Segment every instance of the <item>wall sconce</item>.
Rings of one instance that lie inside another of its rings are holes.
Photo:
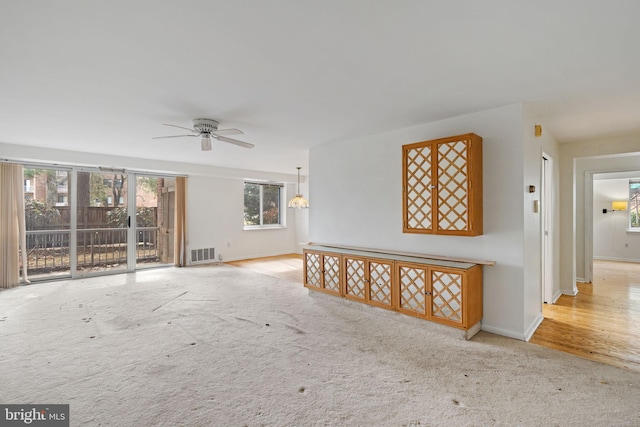
[[[628,206],[628,202],[626,201],[612,201],[612,207],[610,210],[606,209],[603,209],[603,214],[605,214],[610,211],[612,212],[619,211],[626,211]]]

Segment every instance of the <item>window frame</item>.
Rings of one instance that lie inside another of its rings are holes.
[[[635,193],[635,204],[636,206],[640,205],[640,185],[636,191],[632,191],[632,184],[640,184],[640,179],[629,179],[628,184],[629,195],[628,202],[628,231],[635,232],[640,232],[640,221],[637,217],[635,222],[639,225],[633,226],[632,219],[632,213],[636,213],[637,216],[639,211],[640,209],[634,209],[632,201]]]
[[[245,213],[243,208],[243,230],[250,230],[267,229],[286,228],[284,202],[286,199],[285,188],[285,184],[280,182],[261,182],[253,180],[243,180],[243,207],[245,202],[246,192],[246,185],[257,185],[259,188],[259,224],[245,224]],[[278,202],[278,224],[264,224],[264,191],[265,187],[279,187]]]

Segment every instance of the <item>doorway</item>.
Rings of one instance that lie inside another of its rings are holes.
[[[553,275],[554,265],[553,261],[554,257],[553,252],[553,214],[554,210],[553,199],[553,190],[554,186],[553,177],[553,158],[544,152],[542,158],[542,168],[541,175],[542,179],[541,188],[541,201],[542,205],[541,210],[541,248],[542,252],[541,257],[541,304],[553,304]]]

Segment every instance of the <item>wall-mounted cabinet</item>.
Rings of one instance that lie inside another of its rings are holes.
[[[469,338],[479,330],[482,313],[482,265],[469,262],[442,260],[390,253],[335,247],[316,246],[304,249],[304,286],[312,290],[324,292],[409,315],[459,328],[468,332],[465,338]]]
[[[403,233],[416,233],[473,236],[481,235],[483,231],[482,178],[482,138],[471,133],[452,137],[403,145]]]

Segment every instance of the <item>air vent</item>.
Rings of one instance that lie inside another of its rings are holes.
[[[215,261],[215,248],[205,248],[203,249],[192,249],[191,254],[191,260],[192,264],[208,262]]]

